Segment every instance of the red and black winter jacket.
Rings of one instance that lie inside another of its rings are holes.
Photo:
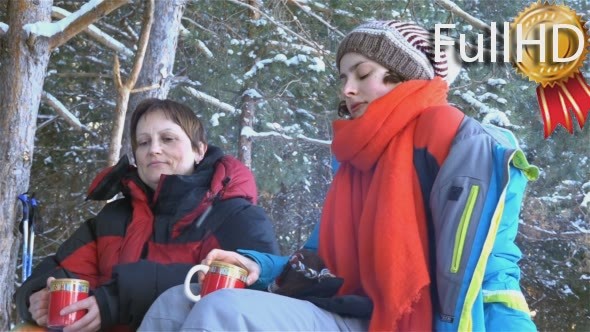
[[[129,165],[126,156],[116,165],[101,172],[93,182],[90,188],[88,198],[100,200],[108,199],[121,192],[125,197],[107,204],[97,216],[86,221],[59,248],[56,254],[45,259],[35,268],[32,275],[17,291],[17,308],[20,316],[26,320],[32,321],[28,308],[28,299],[31,294],[43,288],[49,276],[79,278],[88,280],[100,309],[102,330],[121,330],[136,329],[155,298],[169,288],[183,283],[185,275],[192,266],[201,262],[208,252],[215,248],[230,250],[245,248],[271,253],[278,254],[278,247],[272,225],[263,210],[255,204],[257,195],[255,182],[251,173],[243,164],[229,156],[224,156],[219,148],[209,146],[207,153],[193,174],[184,176],[174,175],[163,175],[155,192],[151,190],[140,180],[135,167]]]

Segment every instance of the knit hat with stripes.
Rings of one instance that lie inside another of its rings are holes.
[[[349,33],[340,44],[336,57],[338,69],[340,69],[340,60],[347,53],[353,52],[358,53],[378,63],[409,80],[416,79],[432,79],[435,75],[446,79],[448,72],[446,53],[441,52],[441,61],[435,62],[434,41],[433,34],[413,22],[403,22],[392,20],[390,21],[373,21],[360,25]]]

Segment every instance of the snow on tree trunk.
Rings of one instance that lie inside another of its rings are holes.
[[[0,271],[0,330],[8,331],[14,288],[16,263],[19,251],[20,238],[17,220],[17,196],[27,191],[29,186],[30,171],[32,164],[37,113],[41,98],[44,79],[50,55],[50,47],[47,38],[28,39],[23,27],[26,24],[41,21],[50,21],[52,1],[11,1],[8,9],[9,29],[4,41],[0,58],[1,67],[0,72],[0,109],[2,113],[0,120],[0,176],[0,247],[0,266],[4,267]]]
[[[155,1],[154,14],[155,12],[154,20],[146,53],[141,71],[135,88],[142,91],[132,93],[129,100],[128,108],[120,155],[128,155],[132,160],[132,154],[129,133],[129,127],[132,114],[138,104],[143,100],[147,98],[166,98],[170,89],[171,78],[173,77],[173,68],[176,52],[178,37],[180,29],[180,22],[185,8],[186,0],[179,0],[175,1]]]

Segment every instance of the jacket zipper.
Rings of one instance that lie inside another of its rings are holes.
[[[196,228],[199,228],[203,223],[208,216],[212,209],[214,204],[215,204],[219,201],[220,201],[224,194],[227,186],[231,179],[230,177],[225,177],[222,181],[222,187],[220,191],[211,199],[211,203],[201,215],[198,219],[196,223]]]
[[[476,201],[480,187],[477,185],[472,185],[470,190],[464,210],[462,214],[460,222],[456,233],[451,266],[450,271],[452,273],[457,273],[459,269],[468,228]]]

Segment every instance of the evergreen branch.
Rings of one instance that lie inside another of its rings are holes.
[[[291,48],[294,50],[308,54],[321,55],[322,55],[328,52],[327,51],[323,51],[321,52],[314,48],[305,45],[293,43],[289,43],[280,41],[272,40],[268,40],[267,42],[268,44],[273,46],[277,46],[281,48]]]
[[[290,0],[290,2],[294,4],[302,10],[302,11],[316,19],[321,23],[323,24],[329,29],[335,32],[342,37],[345,37],[345,34],[343,33],[335,27],[334,27],[322,18],[310,10],[309,7],[302,6],[297,0]]]
[[[249,9],[262,15],[272,23],[293,35],[306,44],[314,48],[323,49],[320,45],[306,39],[306,38],[295,32],[283,24],[276,21],[275,19],[263,12],[259,9],[255,7],[237,0],[228,0],[228,1],[237,5],[245,7]]]

